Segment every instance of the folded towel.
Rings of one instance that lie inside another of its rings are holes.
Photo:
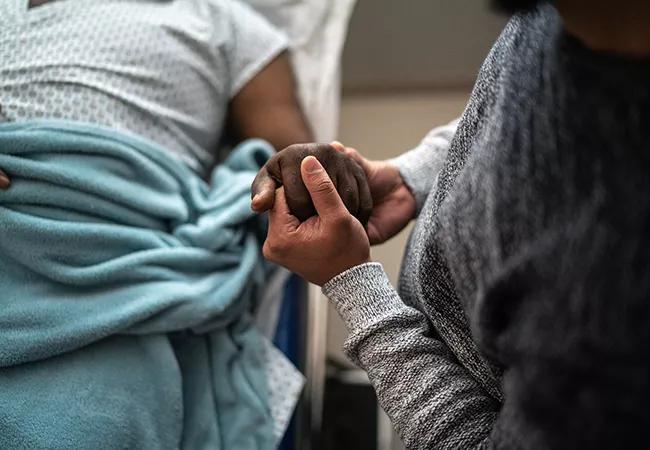
[[[154,143],[92,125],[57,121],[0,124],[0,166],[12,175],[13,188],[0,194],[0,448],[170,448],[259,449],[272,447],[272,422],[267,397],[260,338],[249,313],[267,272],[260,250],[264,224],[250,212],[249,188],[256,171],[273,151],[264,141],[248,141],[237,148],[225,163],[214,170],[210,186]]]

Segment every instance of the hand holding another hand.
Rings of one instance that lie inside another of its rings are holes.
[[[367,226],[368,235],[371,245],[381,244],[397,234],[414,218],[416,210],[415,198],[405,183],[397,167],[386,161],[372,161],[363,157],[354,149],[346,147],[339,143],[331,144],[340,152],[344,153],[358,163],[363,169],[368,181],[373,204],[373,208]]]
[[[269,210],[274,203],[276,189],[283,185],[285,198],[291,213],[301,221],[305,221],[316,213],[308,191],[303,183],[300,172],[301,162],[308,156],[315,156],[328,174],[334,186],[337,190],[347,210],[365,226],[372,211],[372,200],[365,173],[356,161],[329,144],[294,144],[279,152],[267,161],[258,174],[253,182],[252,189],[252,209],[259,213]]]
[[[311,282],[321,285],[347,269],[369,261],[369,245],[384,242],[402,230],[414,217],[416,209],[415,199],[405,183],[396,167],[385,161],[371,161],[364,158],[355,150],[334,142],[331,146],[307,145],[297,146],[282,159],[277,154],[260,172],[253,185],[253,208],[259,212],[271,208],[269,230],[263,253],[268,259],[286,267]],[[346,203],[338,193],[345,190],[346,183],[354,185],[359,176],[359,170],[364,183],[356,182],[360,189],[356,191],[357,200]],[[302,217],[297,217],[289,203],[288,187],[309,201],[298,201],[298,211],[303,206]],[[326,170],[313,153],[318,149],[331,161],[340,161],[334,170]],[[354,205],[372,208],[361,216],[368,218],[367,229],[350,212],[355,211]],[[345,174],[345,170],[353,170],[355,176],[336,186],[330,175],[338,176]],[[279,181],[271,173],[279,174],[283,178]],[[368,193],[372,201],[362,200]],[[305,205],[314,209],[309,211]],[[284,186],[276,190],[277,185]]]
[[[358,220],[349,213],[327,172],[314,156],[308,156],[301,161],[300,171],[303,182],[312,200],[317,214],[302,222],[289,211],[284,188],[277,189],[273,205],[269,217],[270,221],[268,235],[263,250],[266,258],[287,268],[311,282],[321,286],[337,275],[350,268],[369,261],[370,255],[370,246],[365,229]]]

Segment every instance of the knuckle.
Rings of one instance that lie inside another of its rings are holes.
[[[253,188],[257,188],[262,182],[265,178],[269,176],[268,172],[265,167],[258,172],[253,180],[252,184],[251,184]]]
[[[297,153],[304,151],[304,144],[291,144],[278,154],[280,158],[281,157]]]
[[[305,157],[310,154],[310,144],[292,144],[284,150],[279,154],[282,159],[289,162],[294,163],[301,160]]]
[[[271,246],[268,239],[264,244],[262,249],[263,255],[266,259],[273,260],[274,255],[271,249]]]
[[[264,244],[263,249],[263,254],[266,258],[274,261],[277,260],[278,255],[282,254],[286,250],[286,246],[283,242],[276,239],[267,239]]]
[[[263,166],[261,170],[262,171],[266,172],[267,171],[276,164],[280,158],[280,154],[276,153],[267,160]]]
[[[318,143],[313,146],[313,150],[323,155],[324,155],[335,152],[335,147],[330,144],[326,143]]]
[[[285,241],[283,240],[277,240],[272,242],[271,249],[274,255],[280,255],[286,251],[287,249],[287,245]]]
[[[339,231],[345,231],[351,227],[351,221],[350,223],[351,216],[348,214],[338,214],[331,218],[332,226]]]

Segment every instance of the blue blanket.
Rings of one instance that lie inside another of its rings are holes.
[[[272,447],[272,429],[259,336],[252,326],[250,311],[266,271],[259,249],[264,224],[250,213],[249,187],[255,172],[273,151],[264,141],[249,141],[236,149],[228,160],[214,171],[209,185],[153,143],[96,126],[58,121],[41,121],[0,125],[0,164],[14,179],[10,191],[0,193],[0,448],[55,448],[84,449],[120,448],[259,449]]]

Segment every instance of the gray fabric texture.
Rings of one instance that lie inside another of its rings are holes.
[[[441,171],[427,176],[437,180],[427,197],[407,247],[398,290],[392,288],[379,264],[366,264],[350,269],[322,286],[350,329],[346,353],[367,372],[381,402],[408,449],[469,448],[638,448],[650,426],[650,353],[650,276],[650,127],[650,60],[635,61],[589,50],[564,32],[558,14],[551,6],[543,6],[533,12],[514,16],[486,59]],[[428,184],[416,158],[400,158],[397,163],[413,191]]]
[[[435,128],[429,132],[417,147],[389,161],[399,169],[403,178],[416,199],[416,209],[418,214],[432,189],[437,183],[437,176],[441,171],[446,160],[449,147],[457,128],[458,120],[455,120],[446,125]]]

